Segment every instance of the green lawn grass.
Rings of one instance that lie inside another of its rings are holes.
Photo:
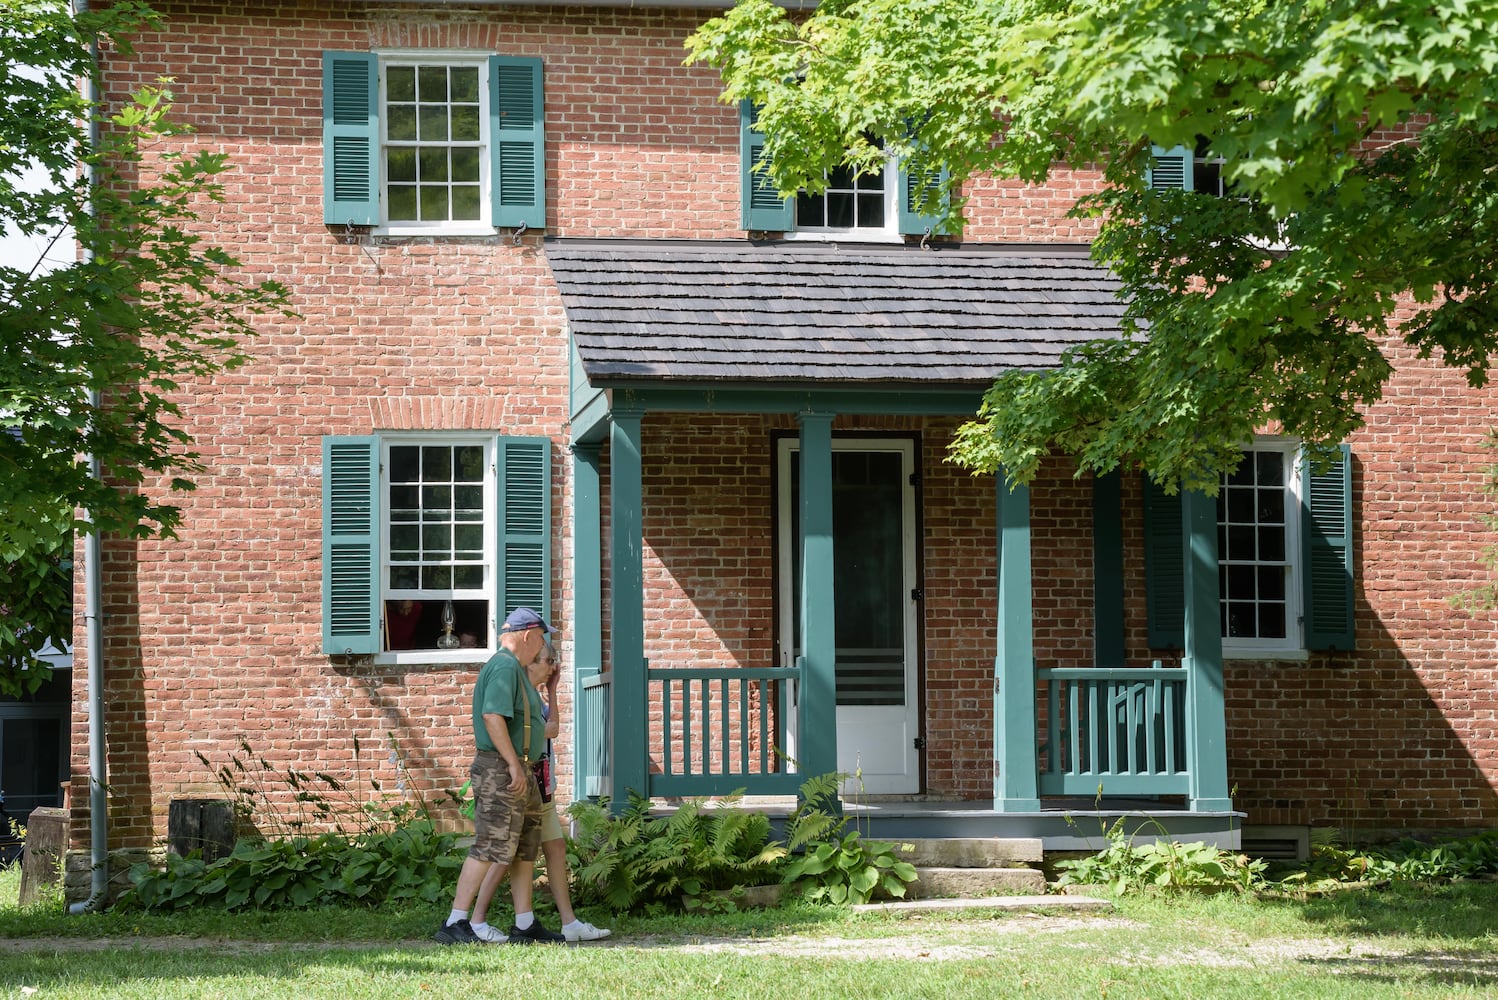
[[[233,915],[210,911],[162,917],[117,912],[69,916],[57,898],[21,910],[16,904],[16,875],[0,872],[0,997],[215,997],[327,997],[348,1000],[401,997],[659,998],[815,998],[1070,997],[1123,998],[1383,998],[1488,997],[1498,994],[1498,882],[1470,882],[1341,892],[1308,900],[1269,901],[1231,895],[1125,898],[1109,912],[1036,914],[995,911],[905,917],[796,905],[778,910],[704,916],[648,918],[584,914],[616,928],[613,942],[585,947],[435,946],[429,937],[443,913],[436,907]]]

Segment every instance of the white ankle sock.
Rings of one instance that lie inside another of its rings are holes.
[[[533,912],[526,912],[515,914],[515,926],[521,930],[529,929],[534,921]]]
[[[452,909],[445,925],[451,925],[456,922],[468,918],[468,911],[464,910]]]

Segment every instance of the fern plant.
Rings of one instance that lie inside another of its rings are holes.
[[[770,839],[769,821],[763,814],[738,808],[743,794],[738,792],[712,807],[703,798],[688,800],[669,816],[651,816],[651,801],[632,792],[628,806],[617,815],[610,814],[608,800],[574,803],[570,811],[578,830],[569,847],[569,866],[575,878],[574,896],[582,906],[593,901],[616,911],[658,911],[703,908],[712,893],[741,886],[773,884],[780,880],[787,849]]]

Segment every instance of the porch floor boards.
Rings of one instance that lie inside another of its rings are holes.
[[[1045,798],[1039,811],[1028,812],[1002,812],[994,809],[992,800],[941,800],[928,797],[864,797],[843,799],[843,809],[850,826],[876,840],[963,838],[1040,839],[1045,853],[1096,852],[1108,845],[1107,831],[1122,819],[1122,832],[1138,844],[1160,839],[1188,842],[1201,841],[1226,850],[1241,850],[1244,813],[1236,811],[1191,811],[1185,803],[1142,799]],[[744,797],[735,804],[740,808],[763,810],[774,821],[784,820],[796,806],[792,796]],[[674,800],[657,800],[656,809],[669,812],[677,804]]]

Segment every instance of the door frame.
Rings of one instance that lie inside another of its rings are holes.
[[[922,587],[921,435],[916,432],[835,431],[832,438],[833,452],[882,452],[902,455],[902,520],[901,533],[904,601],[905,715],[912,741],[906,746],[907,774],[904,785],[858,782],[851,778],[844,792],[901,795],[923,793],[926,784],[925,757],[920,744],[924,739],[924,635],[921,629],[921,599],[913,596]],[[800,439],[793,431],[772,434],[771,461],[772,476],[771,517],[774,554],[775,633],[774,646],[777,666],[792,667],[796,661],[795,609],[793,595],[796,538],[790,533],[791,462],[799,452]],[[793,687],[785,733],[787,752],[793,760],[797,754],[798,699]],[[838,768],[852,774],[853,763],[839,760]],[[842,726],[839,722],[839,742],[842,738]]]

